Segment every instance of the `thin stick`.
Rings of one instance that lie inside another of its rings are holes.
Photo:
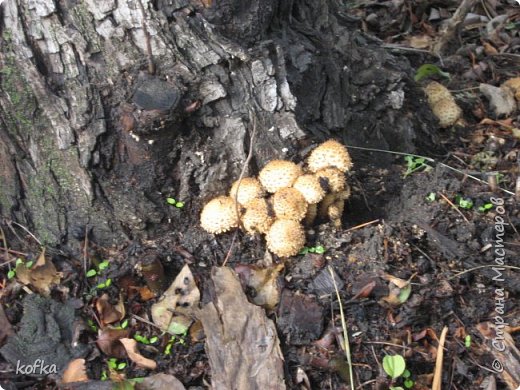
[[[14,224],[20,227],[21,228],[28,234],[37,242],[39,246],[43,246],[40,240],[37,239],[33,233],[32,233],[24,226],[15,221],[11,220],[10,219],[10,223]]]
[[[469,221],[465,216],[458,208],[455,204],[448,199],[442,192],[439,192],[439,195],[456,211],[457,211],[468,224],[470,223]]]
[[[341,323],[343,331],[344,345],[343,347],[344,349],[348,364],[349,371],[350,387],[354,389],[354,383],[351,357],[350,344],[346,322],[343,307],[334,275],[332,267],[329,264],[328,269],[330,274],[334,285],[337,298],[339,303]]]
[[[462,271],[448,278],[447,280],[450,280],[470,272],[472,272],[480,269],[493,267],[497,267],[497,265],[489,264],[485,265],[479,266],[469,269]],[[520,267],[504,265],[500,265],[499,267],[502,268],[511,269],[515,270],[520,271]]]
[[[472,9],[476,2],[476,0],[462,0],[459,6],[450,19],[447,21],[446,26],[441,33],[437,41],[434,45],[432,50],[434,54],[441,55],[448,44],[453,38],[456,32],[459,25],[464,19],[468,12]]]
[[[239,219],[240,212],[238,202],[238,194],[243,177],[251,159],[253,154],[253,150],[254,140],[256,133],[256,117],[250,109],[250,114],[252,118],[252,123],[253,127],[250,139],[249,149],[247,157],[245,162],[240,173],[236,190],[234,197],[237,218],[238,218],[240,224],[240,217]],[[235,230],[229,249],[225,258],[222,265],[224,267],[228,261],[231,256],[236,237],[238,233]]]
[[[7,241],[5,235],[5,234],[2,228],[0,226],[0,232],[2,236],[3,245],[4,247],[5,255],[4,255],[6,260],[8,260],[9,257],[9,253],[7,245]],[[11,263],[8,261],[7,264],[9,264]],[[9,269],[10,269],[10,265],[9,265]],[[5,264],[4,262],[3,264]]]
[[[379,219],[376,219],[353,227],[346,230],[345,229],[345,233],[360,229],[361,228],[365,227],[369,225],[374,224],[380,221]]]
[[[396,155],[407,156],[411,156],[421,158],[423,158],[428,161],[442,166],[465,176],[486,185],[489,183],[465,172],[438,161],[434,159],[429,157],[411,153],[399,152],[387,150],[378,149],[374,148],[369,148],[353,146],[346,145],[348,148],[369,151],[387,153]],[[516,194],[499,186],[498,189],[510,195],[514,195]]]
[[[445,342],[448,331],[448,327],[445,326],[441,333],[436,360],[432,390],[441,390],[442,376],[442,369],[444,349]]]

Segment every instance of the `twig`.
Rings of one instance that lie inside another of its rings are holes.
[[[465,216],[458,208],[455,204],[448,199],[442,192],[439,192],[439,195],[456,211],[457,211],[468,224],[470,223],[469,221]]]
[[[43,246],[40,240],[38,240],[34,234],[29,231],[26,227],[15,221],[11,220],[10,219],[10,223],[14,224],[21,228],[22,229],[28,234],[37,242],[39,246]]]
[[[8,261],[9,255],[9,251],[7,246],[7,242],[4,231],[3,230],[1,226],[0,228],[0,232],[2,236],[3,246],[3,248],[5,252],[5,259],[7,260],[7,264],[9,264],[11,263]],[[10,265],[9,265],[9,269],[10,269]],[[4,262],[3,264],[5,264]]]
[[[345,233],[346,233],[362,228],[375,223],[379,222],[379,219],[376,219],[353,227],[346,230],[345,229]]]
[[[498,266],[491,264],[487,264],[489,265],[485,265],[479,266],[469,269],[462,271],[448,278],[447,280],[450,280],[470,272],[472,272],[483,268],[496,267]],[[520,271],[520,267],[504,265],[500,265],[500,268],[503,268],[516,270]]]
[[[464,19],[468,12],[472,9],[476,2],[476,0],[463,0],[455,12],[452,16],[446,23],[444,28],[439,37],[437,41],[434,45],[432,50],[434,54],[441,55],[447,45],[452,39],[456,32],[459,25]]]
[[[329,264],[328,269],[330,274],[334,285],[335,290],[339,305],[341,322],[342,327],[343,331],[344,343],[343,349],[344,349],[348,364],[349,371],[350,387],[354,389],[354,384],[351,355],[349,338],[343,307],[336,282],[333,270]]]
[[[443,362],[444,346],[446,338],[448,331],[448,327],[445,326],[442,331],[440,337],[436,360],[434,375],[432,387],[432,390],[441,390],[442,376],[442,366]]]
[[[155,75],[155,63],[153,62],[153,58],[151,42],[151,37],[148,31],[146,23],[146,14],[141,0],[138,1],[142,16],[142,27],[145,38],[148,66],[148,71],[150,75]]]
[[[361,147],[345,145],[349,148],[368,151],[386,153],[397,155],[406,156],[411,156],[415,157],[422,158],[429,162],[435,163],[465,176],[471,179],[487,185],[487,181],[478,178],[465,172],[441,162],[437,161],[434,159],[429,157],[411,153],[399,152],[387,150],[372,148]],[[515,195],[515,193],[501,187],[498,187],[499,190],[510,195]]]
[[[254,140],[256,133],[256,117],[250,109],[250,114],[252,118],[252,123],[253,127],[252,132],[250,137],[250,141],[248,154],[243,166],[241,172],[239,176],[238,182],[234,197],[236,212],[237,217],[240,224],[240,213],[238,201],[238,195],[242,179],[248,166],[253,154],[253,150]],[[227,263],[231,255],[238,231],[235,231],[228,251],[222,265],[224,267]]]

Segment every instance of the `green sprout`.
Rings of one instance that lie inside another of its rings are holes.
[[[471,337],[470,335],[466,335],[465,340],[464,338],[465,347],[469,349],[471,346]]]
[[[87,323],[90,328],[93,332],[97,332],[98,329],[96,325],[92,319],[87,319]]]
[[[14,278],[16,275],[16,271],[13,269],[12,269],[8,271],[7,276],[9,280]]]
[[[403,383],[405,387],[405,388],[410,389],[414,386],[415,382],[409,377],[411,377],[411,373],[410,371],[406,369],[401,376],[405,379]]]
[[[300,250],[299,254],[302,255],[304,255],[308,253],[314,253],[321,254],[325,253],[326,249],[322,246],[317,246],[313,247],[304,247]]]
[[[461,208],[468,210],[472,208],[473,206],[473,201],[469,198],[463,198],[462,196],[458,195],[455,198],[455,204],[459,206]]]
[[[486,203],[478,207],[478,211],[482,212],[486,212],[492,209],[493,208],[493,204],[489,202]]]
[[[440,75],[448,79],[450,79],[450,74],[441,70],[440,68],[435,65],[431,64],[424,64],[418,68],[414,77],[414,81],[418,82],[422,79],[433,75]]]
[[[125,367],[126,369],[127,363],[125,362],[118,362],[116,358],[109,358],[107,362],[108,367],[113,370],[123,370]]]
[[[411,155],[408,155],[404,157],[407,167],[407,169],[405,173],[404,172],[404,177],[406,177],[417,171],[423,170],[425,171],[431,169],[431,166],[426,163],[426,159],[424,157],[420,157]]]
[[[107,260],[105,260],[98,265],[98,269],[99,271],[103,271],[109,267],[110,265],[109,261]]]
[[[93,277],[97,275],[97,271],[94,269],[89,269],[86,274],[87,278]]]
[[[430,202],[434,202],[436,199],[436,193],[432,192],[430,192],[426,198],[426,200]]]
[[[406,363],[404,358],[400,355],[386,355],[383,359],[383,369],[393,380],[401,376],[404,372],[406,368]]]
[[[101,374],[100,380],[103,381],[109,380],[108,379],[108,375],[106,371],[107,370],[103,370]]]
[[[176,207],[177,208],[183,208],[185,204],[184,202],[180,201],[176,201],[176,199],[169,197],[167,197],[166,200],[167,203],[171,205]]]

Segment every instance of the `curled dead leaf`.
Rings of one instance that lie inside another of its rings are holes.
[[[125,349],[124,348],[120,341],[120,339],[128,337],[130,333],[130,329],[115,329],[107,327],[99,330],[98,334],[98,338],[96,343],[102,352],[109,356],[118,358],[122,358],[126,357]]]
[[[123,319],[125,315],[125,310],[123,301],[120,296],[120,298],[116,306],[110,304],[108,294],[104,293],[101,297],[96,300],[96,309],[99,315],[100,320],[103,325],[111,324],[119,321]]]
[[[49,296],[51,286],[54,284],[59,284],[62,276],[62,274],[57,271],[51,260],[47,260],[45,256],[45,249],[44,247],[35,264],[29,269],[24,263],[18,265],[16,269],[16,278],[22,283],[26,285],[30,285],[35,288],[37,292],[45,296]]]
[[[193,310],[197,308],[200,301],[200,292],[197,287],[192,273],[188,265],[185,265],[170,286],[165,292],[159,301],[152,306],[151,312],[154,323],[164,330],[174,334],[184,333],[188,329],[192,322],[191,317]]]
[[[67,383],[81,382],[85,382],[89,380],[89,379],[86,373],[85,359],[75,359],[70,361],[68,365],[63,374],[62,383],[66,384]]]
[[[127,353],[129,358],[138,366],[142,368],[153,370],[157,368],[157,363],[153,360],[146,358],[140,354],[137,348],[137,342],[133,339],[127,338],[123,338],[119,340],[124,347]]]

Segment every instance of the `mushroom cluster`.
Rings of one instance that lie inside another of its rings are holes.
[[[432,81],[424,89],[424,91],[427,96],[429,105],[433,113],[439,120],[440,127],[445,128],[454,125],[460,118],[462,114],[462,111],[455,101],[453,96],[447,88],[438,82]]]
[[[282,160],[273,160],[264,166],[257,178],[253,177],[244,178],[233,183],[228,196],[219,196],[209,201],[202,210],[200,219],[202,228],[210,233],[217,234],[223,233],[239,227],[249,234],[264,234],[270,251],[281,257],[295,256],[305,246],[305,234],[304,225],[310,226],[317,217],[330,219],[336,227],[340,227],[345,201],[350,195],[350,189],[346,181],[345,174],[353,166],[346,147],[335,140],[328,140],[311,151],[304,168],[290,161]]]

